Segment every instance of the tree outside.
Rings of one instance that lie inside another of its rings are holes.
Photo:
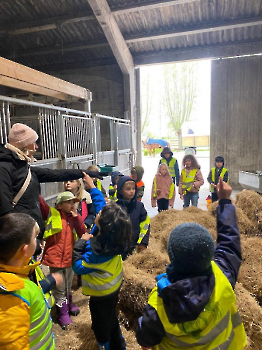
[[[163,78],[164,82],[163,97],[163,106],[169,118],[169,127],[173,129],[178,136],[179,140],[179,147],[181,147],[181,132],[182,124],[190,120],[191,113],[193,111],[197,96],[198,85],[197,78],[197,68],[196,63],[187,62],[189,63],[169,64],[163,66]]]

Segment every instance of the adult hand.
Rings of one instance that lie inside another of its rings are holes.
[[[222,178],[220,177],[219,181],[216,187],[217,189],[217,194],[219,199],[230,199],[231,194],[232,192],[232,188],[227,183],[223,182]]]
[[[56,282],[56,286],[61,287],[63,283],[63,275],[58,272],[55,272],[51,274],[55,280]]]
[[[180,199],[183,200],[184,198],[183,199],[183,194],[180,194]]]
[[[84,172],[82,172],[84,176],[83,178],[83,182],[84,182],[88,189],[95,188],[95,186],[91,177]]]
[[[92,234],[86,232],[86,233],[81,236],[81,239],[83,239],[87,241],[91,239],[90,238],[94,237],[93,236]]]

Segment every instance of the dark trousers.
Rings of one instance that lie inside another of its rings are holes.
[[[216,201],[218,201],[218,197],[217,192],[213,192],[211,193],[212,199],[212,203]]]
[[[92,328],[94,332],[96,338],[99,343],[105,343],[109,341],[110,345],[110,349],[115,350],[121,350],[125,348],[125,341],[120,328],[117,315],[116,308],[118,300],[118,291],[111,296],[104,298],[94,297],[90,296],[89,304],[92,322]]]
[[[157,200],[158,212],[165,210],[168,210],[169,202],[169,200],[164,198],[159,199]]]

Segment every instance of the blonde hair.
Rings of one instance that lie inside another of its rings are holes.
[[[77,193],[76,191],[75,197],[79,199],[81,201],[83,199],[85,190],[84,187],[84,183],[82,179],[80,178],[81,179],[76,179],[72,181],[77,181],[76,182],[78,186]],[[79,204],[77,201],[75,204],[77,209]],[[65,186],[68,181],[65,181],[64,184],[64,188]],[[73,180],[69,180],[71,181]]]
[[[167,164],[166,163],[162,163],[158,165],[158,173],[160,173],[160,169],[163,165],[166,169],[168,175],[169,174],[169,170]]]
[[[100,172],[100,169],[97,165],[93,164],[94,165],[90,165],[87,169],[87,170],[92,171]]]

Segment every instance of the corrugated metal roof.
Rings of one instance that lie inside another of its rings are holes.
[[[170,52],[177,55],[183,50],[205,49],[219,47],[232,44],[235,48],[238,44],[255,43],[258,51],[262,40],[262,0],[185,0],[171,1],[141,0],[107,0],[117,25],[136,63],[143,56],[143,63],[151,62],[151,56],[163,52]],[[83,65],[115,62],[115,57],[106,39],[104,32],[91,9],[87,0],[8,0],[0,2],[0,56],[12,59],[20,63],[45,70],[51,69],[61,64],[64,68],[68,65]],[[162,60],[160,55],[156,60]]]

